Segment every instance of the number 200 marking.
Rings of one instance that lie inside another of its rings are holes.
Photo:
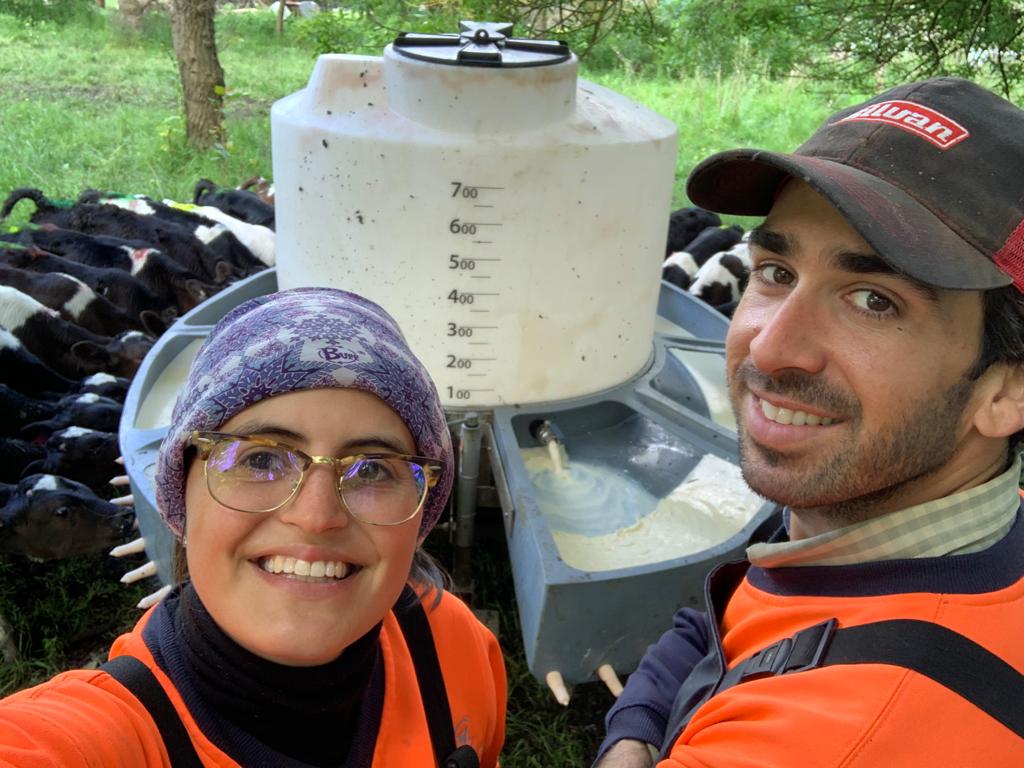
[[[470,369],[472,366],[472,360],[465,358],[459,358],[455,355],[449,354],[447,357],[446,367],[450,368],[465,369]]]

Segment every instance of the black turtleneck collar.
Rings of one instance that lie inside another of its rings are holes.
[[[334,661],[316,667],[294,667],[274,663],[253,654],[233,641],[210,616],[190,583],[166,598],[161,612],[167,621],[156,622],[152,639],[147,625],[146,642],[152,651],[155,640],[162,651],[158,660],[178,687],[192,690],[182,692],[192,712],[192,698],[213,718],[226,721],[263,744],[302,763],[317,766],[342,766],[350,763],[347,759],[357,737],[361,706],[379,663],[378,655],[380,624],[350,646]],[[371,694],[367,706],[379,705],[379,696]],[[363,752],[362,745],[357,744],[355,752]],[[215,743],[222,740],[208,734]],[[372,719],[380,713],[367,713]]]

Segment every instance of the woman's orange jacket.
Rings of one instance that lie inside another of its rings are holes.
[[[141,702],[104,671],[76,669],[0,701],[0,765],[4,768],[115,768],[170,767],[160,733]],[[506,678],[500,649],[495,638],[458,599],[446,592],[435,608],[431,594],[424,601],[449,699],[457,745],[470,743],[480,757],[481,768],[496,767],[503,742],[506,704]],[[384,702],[372,768],[417,768],[434,766],[433,753],[414,668],[404,639],[393,613],[386,615],[380,636],[385,682]],[[131,631],[115,640],[109,657],[131,654],[151,668],[177,710],[203,765],[212,768],[235,768],[238,764],[209,741],[194,721],[167,675],[155,664],[141,633],[152,612],[151,608]]]

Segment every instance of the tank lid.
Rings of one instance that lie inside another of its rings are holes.
[[[572,54],[567,44],[554,40],[529,40],[510,37],[512,23],[461,21],[459,34],[400,33],[393,43],[393,50],[410,58],[436,63],[452,65],[495,67],[532,67],[556,64],[568,60]]]

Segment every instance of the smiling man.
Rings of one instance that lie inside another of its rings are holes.
[[[1024,420],[1024,111],[967,80],[940,78],[899,87],[833,116],[792,155],[738,149],[707,158],[690,176],[687,193],[696,204],[721,213],[767,216],[751,234],[752,277],[728,331],[727,365],[744,477],[753,489],[783,507],[784,526],[767,542],[750,545],[745,562],[724,565],[708,576],[706,613],[681,609],[671,629],[650,649],[606,719],[608,733],[596,764],[602,768],[660,766],[1014,766],[1024,764],[1024,533],[1018,452]]]

